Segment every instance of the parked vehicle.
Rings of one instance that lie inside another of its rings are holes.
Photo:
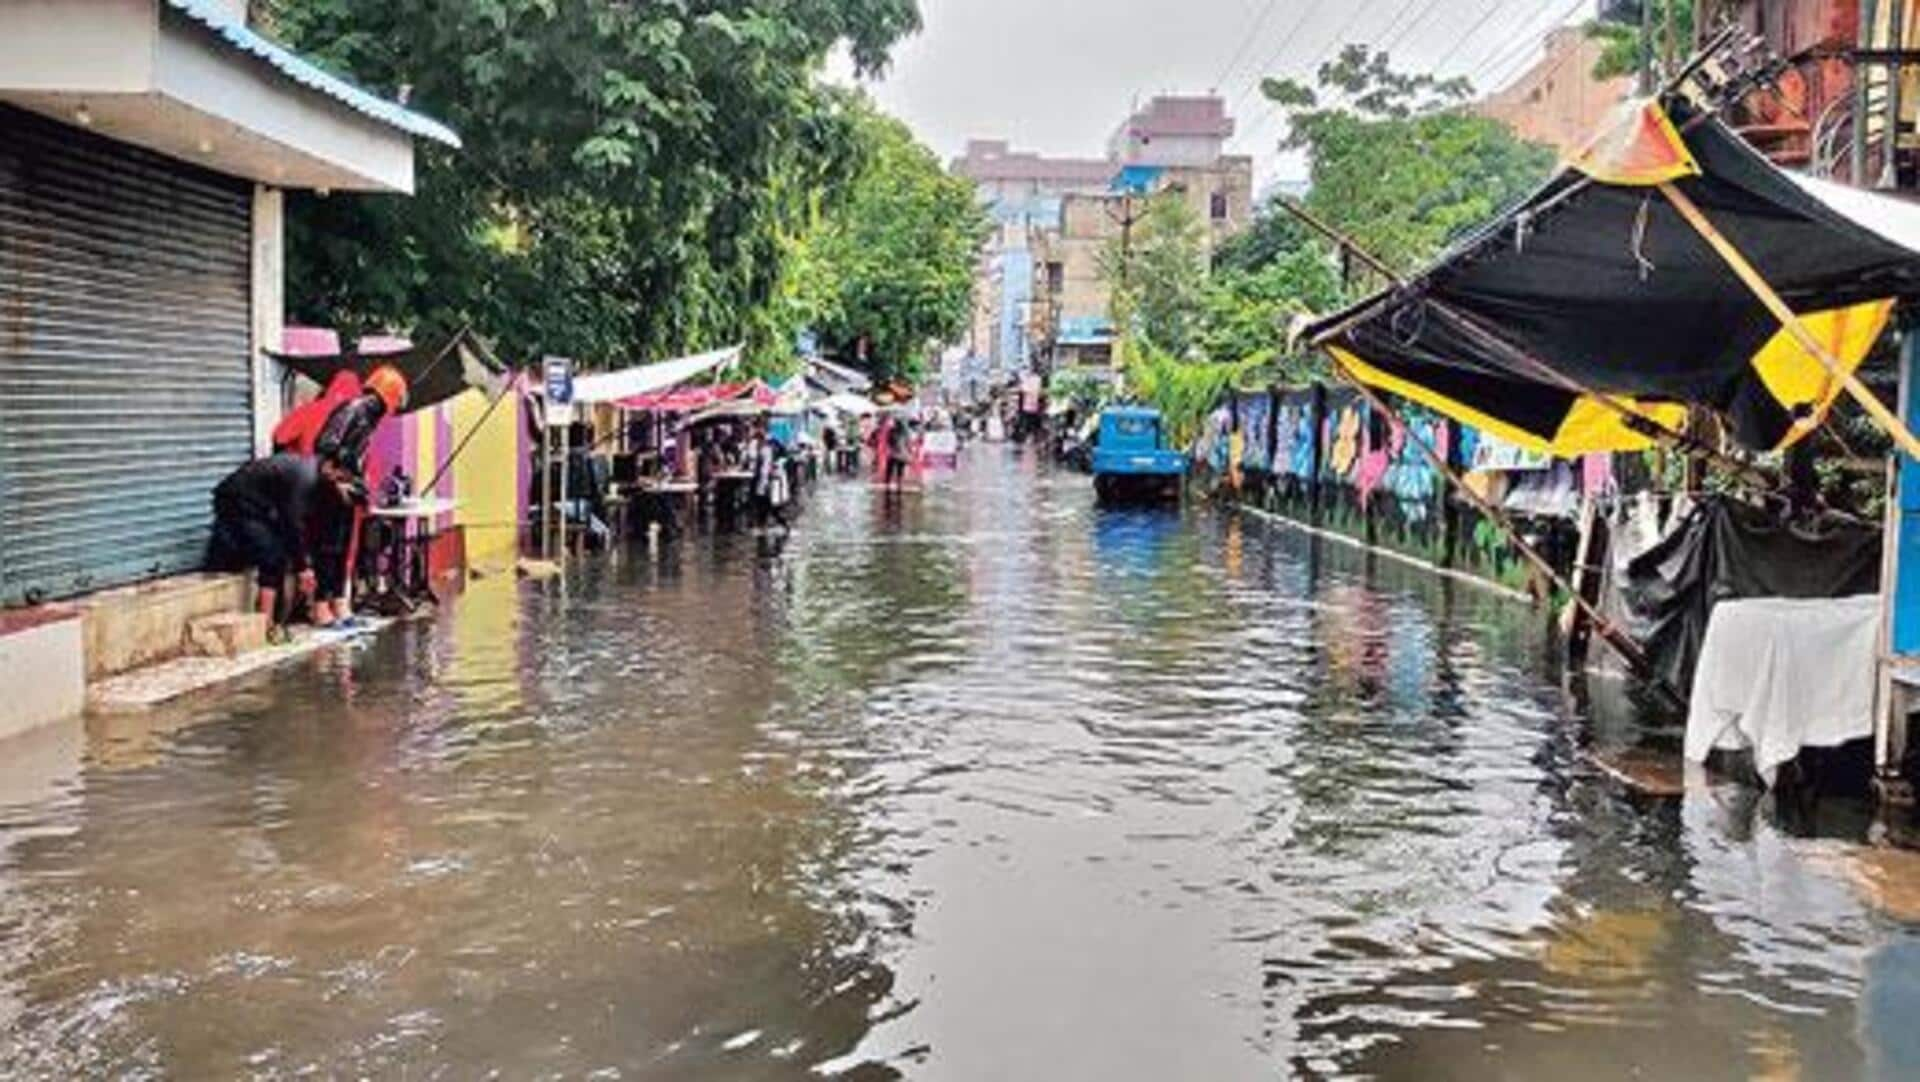
[[[1145,406],[1110,407],[1101,413],[1097,443],[1092,454],[1096,497],[1103,505],[1133,501],[1178,502],[1187,466],[1185,454],[1164,446],[1162,418],[1159,411]]]

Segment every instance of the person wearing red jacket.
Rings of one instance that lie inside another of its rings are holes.
[[[292,410],[281,420],[272,433],[273,451],[312,456],[321,432],[338,408],[359,397],[362,392],[362,380],[353,370],[343,369],[337,372],[319,397]]]
[[[313,454],[321,463],[331,465],[357,480],[361,489],[365,489],[364,466],[369,444],[382,419],[396,415],[407,405],[409,390],[405,376],[389,364],[370,371],[360,392],[332,410],[313,441]],[[336,506],[330,514],[323,514],[316,523],[315,564],[317,583],[312,617],[317,626],[346,629],[357,625],[348,606],[348,583],[357,548],[360,510],[358,504],[348,507]]]

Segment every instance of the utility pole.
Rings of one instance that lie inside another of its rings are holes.
[[[1677,59],[1676,50],[1676,25],[1675,8],[1676,0],[1661,0],[1664,18],[1663,63],[1663,71],[1672,72],[1675,68]]]
[[[1118,322],[1131,322],[1132,308],[1129,292],[1132,233],[1134,225],[1145,218],[1151,208],[1149,204],[1136,211],[1133,192],[1127,191],[1122,195],[1121,212],[1117,218],[1110,207],[1106,211],[1108,218],[1120,227],[1121,237],[1117,290],[1125,306],[1121,313],[1126,319]],[[1123,325],[1114,328],[1115,342],[1123,347],[1128,335],[1128,328]],[[1116,349],[1114,360],[1116,364],[1123,358],[1124,349]]]
[[[1651,95],[1655,90],[1653,35],[1653,5],[1656,0],[1640,0],[1641,24],[1640,22],[1638,93],[1643,96]]]
[[[1135,210],[1133,192],[1123,193],[1121,214],[1116,217],[1109,207],[1107,211],[1109,219],[1117,224],[1121,230],[1121,253],[1118,285],[1123,293],[1129,284],[1129,275],[1131,255],[1131,240],[1133,226],[1146,217],[1147,209]]]

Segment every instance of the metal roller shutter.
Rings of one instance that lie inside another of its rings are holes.
[[[210,521],[210,489],[251,453],[250,298],[250,190],[245,184],[0,105],[0,606],[49,600],[202,566]]]

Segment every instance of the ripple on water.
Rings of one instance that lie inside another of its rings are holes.
[[[562,1075],[695,1078],[832,1076],[1168,1078],[1370,1074],[1383,1077],[1856,1076],[1898,1044],[1864,1004],[1909,934],[1862,908],[1829,843],[1794,838],[1711,794],[1690,794],[1679,808],[1635,805],[1586,767],[1535,616],[1502,600],[1275,528],[1206,513],[1095,513],[1083,477],[1047,473],[1030,455],[988,446],[922,494],[889,504],[862,483],[825,485],[783,550],[752,537],[699,538],[584,566],[565,583],[479,582],[437,623],[411,625],[357,653],[271,674],[231,696],[90,729],[36,759],[42,787],[0,797],[0,1072],[13,1076]]]

